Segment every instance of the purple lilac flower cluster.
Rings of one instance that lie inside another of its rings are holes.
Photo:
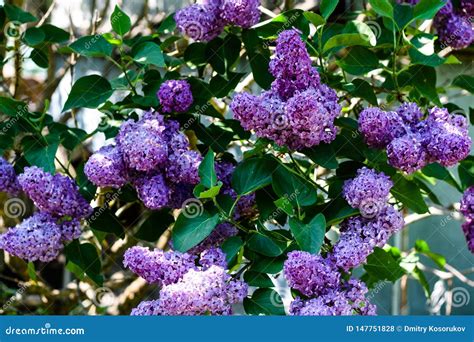
[[[474,254],[474,186],[470,186],[464,193],[461,202],[461,207],[460,209],[462,213],[466,218],[466,222],[463,223],[462,228],[466,238],[468,249]]]
[[[160,87],[157,93],[157,96],[160,102],[161,108],[164,113],[169,113],[173,112],[180,113],[186,112],[190,107],[193,101],[193,98],[190,84],[184,80],[168,80],[163,83]]]
[[[388,164],[408,173],[413,173],[430,163],[437,162],[445,166],[451,166],[463,159],[470,153],[471,139],[468,134],[468,127],[466,119],[460,115],[451,115],[447,109],[435,107],[430,110],[427,118],[422,120],[423,114],[418,106],[413,103],[403,103],[396,112],[387,112],[377,108],[369,108],[362,111],[359,117],[359,130],[363,135],[367,144],[375,148],[387,148]]]
[[[365,296],[367,289],[364,283],[354,279],[343,281],[339,271],[331,259],[301,251],[294,251],[289,253],[284,265],[284,274],[290,286],[309,299],[303,299],[298,297],[291,303],[290,310],[290,315],[376,315],[376,306],[371,304]]]
[[[231,162],[227,161],[219,161],[215,164],[215,168],[218,181],[221,181],[223,184],[221,188],[220,193],[230,196],[234,201],[237,197],[235,190],[231,186],[232,175],[235,169],[235,165]],[[248,195],[242,196],[238,202],[235,208],[234,215],[234,220],[245,219],[249,219],[255,216],[258,212],[256,209],[255,193],[253,193]]]
[[[442,48],[450,46],[454,49],[462,49],[468,47],[474,40],[474,29],[471,24],[472,18],[474,15],[474,2],[471,0],[461,0],[459,4],[459,8],[455,8],[451,0],[448,0],[444,6],[439,10],[434,19],[434,25],[438,32]],[[397,0],[398,3],[408,3],[415,6],[420,0]]]
[[[11,195],[16,195],[20,192],[21,188],[19,183],[14,169],[12,165],[6,161],[3,157],[0,157],[0,192],[5,192]]]
[[[141,119],[137,121],[129,120],[123,123],[116,138],[116,145],[104,147],[90,157],[85,166],[84,171],[89,180],[97,186],[119,188],[129,182],[133,185],[145,206],[151,209],[160,209],[164,207],[172,207],[179,208],[186,199],[192,197],[192,186],[199,183],[198,168],[202,159],[199,153],[189,149],[189,142],[187,138],[179,129],[179,123],[173,120],[165,120],[162,115],[153,111],[144,114]]]
[[[15,256],[31,261],[39,260],[45,262],[51,261],[57,257],[65,243],[79,237],[81,233],[80,220],[89,216],[92,212],[91,206],[80,194],[77,186],[72,179],[58,174],[52,175],[34,166],[25,168],[24,172],[18,176],[18,182],[23,190],[40,210],[18,225],[0,236],[0,248]]]
[[[260,17],[259,4],[259,0],[242,0],[238,1],[232,0],[202,0],[197,3],[180,10],[176,13],[174,18],[180,31],[187,36],[197,41],[209,41],[218,36],[223,30],[226,25],[232,25],[244,28],[248,28],[258,23]]]
[[[402,229],[404,225],[404,221],[402,215],[393,206],[388,204],[388,196],[393,183],[383,172],[377,173],[373,170],[363,167],[357,171],[357,175],[354,179],[346,181],[343,188],[343,196],[352,207],[360,209],[361,215],[349,218],[342,222],[340,226],[340,238],[333,250],[328,256],[334,263],[338,267],[347,271],[352,268],[364,263],[368,255],[370,255],[375,247],[383,247],[392,234]]]
[[[237,94],[230,105],[235,117],[246,130],[254,130],[257,136],[270,139],[283,146],[296,150],[317,145],[323,142],[328,143],[335,139],[337,131],[333,121],[341,114],[341,108],[337,102],[338,98],[334,90],[321,83],[317,70],[313,67],[304,42],[301,38],[299,31],[293,29],[282,32],[277,39],[276,56],[270,61],[270,71],[275,78],[270,91],[265,91],[258,96],[246,93]]]
[[[460,4],[460,8],[455,9],[450,0],[446,4],[436,15],[434,21],[434,25],[438,32],[442,46],[449,46],[455,49],[462,49],[470,46],[474,39],[474,29],[471,23],[474,9],[473,1],[469,0],[463,0]]]
[[[344,183],[343,190],[343,196],[351,207],[359,209],[363,217],[371,218],[377,215],[380,209],[384,206],[388,199],[388,196],[393,184],[389,177],[382,172],[378,173],[373,170],[366,167],[363,167],[357,171],[357,176],[353,179],[348,180]]]
[[[124,265],[150,283],[156,283],[161,286],[159,300],[141,302],[132,312],[131,315],[203,315],[207,314],[220,315],[232,315],[232,304],[241,302],[247,294],[247,286],[244,282],[233,279],[226,271],[227,264],[225,254],[218,248],[211,248],[203,251],[200,255],[198,264],[196,255],[171,251],[166,252],[156,249],[151,252],[148,248],[138,247],[133,247],[125,253]]]

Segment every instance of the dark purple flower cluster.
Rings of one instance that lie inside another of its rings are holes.
[[[9,253],[23,259],[30,261],[38,261],[48,262],[56,258],[62,249],[64,242],[77,238],[81,233],[79,220],[75,219],[68,221],[61,221],[50,214],[45,212],[37,212],[17,226],[9,229],[6,233],[0,235],[0,249],[3,249]]]
[[[320,83],[319,75],[316,68],[312,67],[310,57],[298,30],[293,29],[282,32],[277,39],[276,56],[270,63],[270,71],[275,77],[271,89],[257,96],[246,93],[237,94],[230,105],[235,117],[246,130],[254,130],[257,136],[270,139],[282,146],[286,146],[296,150],[317,145],[323,142],[328,143],[335,139],[337,131],[333,121],[341,114],[341,108],[337,102],[338,98],[334,90]]]
[[[193,101],[193,98],[190,84],[184,80],[168,80],[161,85],[157,94],[163,113],[169,113],[173,112],[180,113],[186,112],[190,107]]]
[[[152,252],[148,248],[138,247],[133,247],[125,253],[124,265],[149,282],[161,285],[160,296],[158,300],[141,302],[138,307],[132,310],[132,315],[203,315],[207,314],[220,315],[228,315],[232,313],[232,304],[241,302],[247,294],[247,286],[244,282],[232,279],[226,271],[227,265],[225,254],[218,248],[211,248],[201,253],[198,264],[196,264],[196,255],[171,251],[165,252],[156,249]]]
[[[471,140],[468,134],[467,121],[462,115],[452,115],[444,108],[435,107],[431,109],[427,118],[422,120],[423,114],[418,106],[413,103],[403,103],[396,112],[385,112],[378,108],[369,108],[362,111],[359,117],[359,130],[363,135],[368,145],[375,148],[386,148],[389,164],[408,173],[413,173],[430,163],[437,162],[445,166],[451,166],[463,159],[470,153]]]
[[[215,164],[215,168],[218,181],[221,181],[223,184],[220,191],[221,193],[230,196],[234,201],[237,197],[235,190],[231,186],[232,175],[236,166],[232,163],[227,161],[219,161]],[[248,195],[242,196],[235,207],[234,214],[234,220],[244,219],[248,219],[252,218],[256,216],[258,212],[256,209],[255,193],[253,193]]]
[[[89,203],[85,200],[79,192],[79,188],[71,178],[58,174],[52,175],[35,166],[25,168],[23,173],[18,176],[19,182],[23,190],[40,210],[48,213],[57,217],[66,216],[79,219],[89,217],[92,213],[92,208]]]
[[[298,291],[304,296],[311,299],[304,300],[298,297],[291,303],[290,310],[290,315],[375,315],[376,311],[376,307],[370,303],[365,297],[367,289],[363,283],[357,280],[351,279],[347,282],[342,280],[339,271],[331,258],[324,258],[320,255],[316,255],[301,251],[294,251],[289,253],[284,265],[284,273],[290,287]]]
[[[471,252],[474,253],[474,186],[470,186],[464,193],[461,201],[461,205],[460,209],[462,213],[466,218],[466,222],[462,226],[463,231],[465,235],[468,247]]]
[[[348,180],[344,183],[343,190],[343,196],[351,207],[359,209],[362,216],[371,218],[377,215],[379,211],[387,202],[390,190],[394,183],[383,172],[378,173],[371,169],[364,167],[357,171],[357,175],[354,179]]]
[[[5,192],[11,195],[17,195],[20,191],[20,185],[17,178],[15,171],[12,165],[5,160],[4,158],[0,157],[0,191]]]
[[[248,28],[258,23],[260,16],[259,7],[259,0],[204,0],[180,10],[176,13],[174,18],[179,29],[182,33],[191,38],[198,41],[209,41],[218,36],[223,30],[226,25],[230,25],[239,26],[243,28]]]
[[[315,298],[307,300],[297,298],[291,303],[290,310],[290,315],[305,316],[321,316],[376,315],[376,306],[370,303],[365,297],[368,291],[364,283],[355,279],[350,279],[348,282],[337,288],[331,288],[323,294]]]
[[[189,150],[189,142],[187,138],[179,129],[179,123],[172,120],[165,120],[161,114],[151,111],[144,114],[142,118],[138,121],[129,120],[123,123],[116,138],[117,146],[106,146],[91,156],[85,166],[85,173],[89,180],[98,186],[118,188],[129,182],[136,188],[139,197],[147,208],[154,209],[160,209],[164,207],[172,207],[179,208],[186,199],[192,197],[192,186],[199,183],[198,168],[202,158],[198,152]]]
[[[434,25],[437,30],[442,46],[449,46],[455,49],[462,49],[468,47],[474,40],[474,29],[471,23],[474,6],[472,0],[465,0],[461,1],[461,7],[457,9],[453,7],[452,2],[448,0],[447,4],[439,11],[434,20]]]

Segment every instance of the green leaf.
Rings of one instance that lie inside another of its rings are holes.
[[[173,238],[173,245],[175,249],[181,252],[185,252],[205,239],[213,230],[219,221],[219,214],[211,214],[207,211],[203,211],[197,216],[191,214],[185,210],[184,210],[177,219],[172,232]],[[201,206],[200,210],[202,210]]]
[[[256,157],[254,158],[250,158],[245,160],[238,165],[235,170],[232,177],[232,186],[238,195],[245,195],[250,193],[271,183],[272,179],[272,173],[276,166],[276,162],[272,158],[266,157]]]
[[[94,208],[94,212],[91,217],[89,217],[87,221],[92,229],[97,231],[114,234],[115,236],[123,238],[124,236],[124,229],[122,224],[115,214],[109,209],[105,207]]]
[[[270,237],[261,233],[253,233],[250,237],[247,242],[247,247],[254,251],[270,257],[275,257],[281,255],[288,245],[287,241],[279,240],[275,238]]]
[[[88,57],[98,57],[111,56],[113,50],[113,46],[103,37],[100,35],[92,35],[90,36],[84,36],[78,39],[69,46],[72,50],[81,55]]]
[[[251,269],[253,271],[262,273],[275,274],[281,272],[283,268],[284,261],[285,261],[287,256],[283,255],[275,258],[269,257],[259,256],[253,263]]]
[[[428,212],[428,208],[423,198],[419,188],[413,181],[410,181],[398,174],[396,174],[393,179],[394,186],[391,191],[392,195],[398,200],[403,203],[406,207],[412,210],[416,213],[420,214]]]
[[[314,162],[319,165],[325,168],[332,169],[336,169],[339,164],[336,158],[336,153],[334,149],[331,144],[320,143],[322,144],[311,148],[305,149],[302,152],[307,156]]]
[[[231,262],[234,257],[237,256],[243,245],[243,243],[242,239],[238,236],[234,236],[225,240],[221,246],[222,251],[224,252],[226,256],[226,260],[228,263]]]
[[[34,281],[38,280],[37,279],[36,271],[35,266],[33,262],[28,262],[27,266],[27,270],[29,278]]]
[[[440,269],[444,269],[444,267],[446,263],[446,258],[443,256],[439,254],[432,252],[427,242],[423,240],[417,240],[415,243],[415,250],[420,253],[427,256],[428,257],[436,263]]]
[[[429,283],[426,278],[425,274],[417,267],[415,267],[413,271],[409,273],[420,283],[425,293],[426,298],[430,298],[431,294],[431,291]]]
[[[141,224],[138,230],[134,235],[135,238],[147,241],[154,242],[158,240],[159,238],[174,221],[173,217],[168,210],[161,210],[156,212],[152,212],[150,216]]]
[[[409,4],[405,4],[401,3],[403,4],[395,4],[394,13],[394,20],[398,28],[401,29],[405,28],[409,23],[413,21],[413,6]]]
[[[222,182],[217,182],[219,183],[215,186],[214,186],[207,190],[205,186],[201,184],[199,184],[194,188],[193,193],[196,197],[201,199],[210,198],[214,198],[218,195],[223,184]]]
[[[468,91],[473,94],[474,94],[474,78],[473,76],[465,75],[460,75],[456,77],[452,83],[453,86],[459,87]]]
[[[149,65],[154,65],[158,67],[165,67],[166,65],[164,59],[163,54],[159,45],[152,42],[146,42],[139,45],[134,51],[133,59],[137,62],[142,64]]]
[[[326,231],[326,223],[324,215],[318,214],[307,224],[306,224],[294,218],[290,218],[289,223],[291,231],[296,241],[302,250],[315,254],[318,253],[324,240],[324,238]]]
[[[474,157],[470,156],[463,160],[459,163],[458,169],[458,173],[463,190],[472,185],[474,185]]]
[[[245,298],[243,303],[244,307],[246,313],[250,315],[285,315],[284,305],[280,295],[275,291],[271,289],[265,288],[260,288],[255,291],[250,298]]]
[[[327,52],[329,50],[333,48],[340,47],[344,46],[344,47],[360,45],[361,46],[371,46],[370,37],[368,36],[357,33],[346,33],[333,36],[326,42],[323,48],[323,52]]]
[[[5,4],[3,7],[5,11],[5,13],[8,19],[13,22],[25,23],[38,21],[37,20],[37,18],[31,14],[14,5],[9,4]]]
[[[217,184],[217,177],[214,164],[215,164],[213,149],[209,149],[206,155],[202,161],[199,167],[198,171],[200,179],[200,184],[204,185],[207,189],[211,189],[213,187]]]
[[[371,104],[375,106],[379,105],[378,104],[377,98],[374,92],[374,90],[371,84],[370,84],[366,81],[362,79],[354,79],[353,78],[352,83],[354,85],[354,89],[350,92],[353,96],[358,97],[364,99]]]
[[[31,165],[35,165],[42,168],[47,172],[54,174],[56,169],[54,161],[57,150],[59,146],[60,140],[59,136],[50,134],[41,139],[31,136],[27,136],[22,140],[22,144],[25,158]]]
[[[82,107],[89,108],[96,108],[103,103],[112,95],[113,91],[109,82],[104,78],[98,75],[90,75],[81,78],[76,81],[73,86],[63,109],[63,112],[73,108],[78,108]]]
[[[338,0],[322,0],[320,4],[320,11],[323,17],[327,20],[333,12],[335,9],[338,3]]]
[[[29,46],[34,46],[39,44],[44,41],[45,37],[44,31],[39,28],[35,27],[29,27],[25,32],[23,39]]]
[[[454,178],[454,177],[448,169],[444,167],[437,163],[433,163],[426,166],[422,169],[423,174],[424,174],[429,177],[433,177],[437,179],[442,180],[455,187],[458,191],[462,192],[462,190],[460,186]]]
[[[49,65],[48,60],[48,56],[42,51],[38,49],[33,49],[29,57],[35,62],[35,64],[42,68],[48,68]]]
[[[125,13],[116,5],[114,10],[110,18],[111,25],[114,31],[121,36],[123,36],[128,32],[130,31],[131,27],[131,21],[128,15]]]
[[[54,43],[61,43],[69,40],[70,36],[70,34],[66,31],[53,25],[49,24],[45,24],[39,27],[43,32],[45,36],[44,42]]]
[[[278,196],[287,198],[292,203],[298,206],[308,206],[314,204],[317,199],[317,192],[314,186],[309,182],[295,173],[290,171],[285,167],[280,165],[274,172],[272,175],[272,185],[273,189]]]
[[[273,81],[274,80],[273,76],[269,72],[270,52],[268,48],[268,45],[264,43],[262,39],[259,38],[255,30],[251,29],[252,30],[244,30],[242,33],[242,38],[244,43],[245,49],[247,52],[249,61],[254,79],[257,84],[264,89],[268,89]]]
[[[397,280],[405,274],[405,270],[400,266],[401,259],[396,257],[389,251],[376,247],[373,253],[368,256],[366,264],[364,265],[364,269],[372,276],[379,280],[387,280],[393,282]]]
[[[80,244],[78,240],[73,240],[72,242],[65,246],[64,251],[67,258],[70,262],[74,263],[77,267],[97,284],[102,287],[103,279],[101,272],[101,261],[96,249],[91,243],[84,243]]]
[[[437,12],[446,4],[446,0],[421,0],[415,5],[414,10],[414,16],[413,20],[424,19],[432,19]]]
[[[316,27],[323,25],[327,22],[326,21],[324,18],[317,14],[313,12],[309,11],[305,11],[304,14],[305,18],[308,20]]]
[[[369,3],[376,13],[382,16],[393,19],[393,7],[389,0],[369,0]]]
[[[19,101],[9,97],[0,97],[0,114],[2,114],[13,117],[22,116],[28,113],[28,107],[26,103],[22,101]]]
[[[294,214],[294,209],[291,203],[287,198],[283,197],[275,201],[274,202],[275,206],[280,209],[288,215],[291,216]],[[274,211],[275,210],[272,210],[272,214]]]
[[[254,286],[259,288],[263,288],[274,287],[274,285],[272,281],[268,275],[264,273],[262,273],[251,271],[246,271],[244,274],[244,281],[250,286]]]
[[[402,82],[404,86],[408,85],[412,85],[425,97],[439,106],[441,105],[436,88],[436,84],[437,80],[435,68],[423,65],[413,65],[405,72],[400,74],[408,78]]]
[[[347,72],[354,75],[362,75],[367,73],[379,67],[379,61],[375,53],[366,48],[357,46],[352,48],[348,54],[342,59],[338,61],[338,64]]]

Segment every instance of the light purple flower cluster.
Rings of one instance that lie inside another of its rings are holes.
[[[156,249],[151,252],[148,248],[138,247],[133,247],[125,252],[124,265],[150,283],[158,283],[161,287],[159,300],[141,302],[138,307],[132,310],[132,315],[228,315],[232,313],[232,304],[241,302],[247,293],[247,286],[244,282],[232,279],[226,271],[227,264],[224,253],[218,248],[211,248],[202,252],[197,265],[195,255],[170,251],[166,252]]]
[[[186,112],[190,107],[193,101],[193,98],[190,84],[184,80],[168,80],[163,83],[160,87],[157,93],[157,96],[160,102],[161,108],[164,113],[169,113],[173,112],[180,113]]]
[[[297,298],[291,303],[290,310],[290,315],[307,316],[325,316],[370,315],[376,315],[376,306],[370,303],[365,296],[368,291],[364,283],[355,279],[351,279],[339,288],[330,289],[322,295],[312,299],[304,300]]]
[[[37,212],[17,226],[9,229],[6,233],[0,235],[0,249],[3,249],[9,253],[23,259],[30,261],[38,261],[48,262],[56,258],[62,249],[64,242],[69,241],[79,236],[81,232],[80,225],[78,220],[66,221],[61,222],[56,218],[50,214],[45,212]]]
[[[162,115],[153,111],[144,114],[142,118],[137,121],[129,120],[123,123],[116,138],[117,146],[106,146],[91,156],[85,166],[84,171],[89,180],[98,186],[119,188],[129,182],[136,188],[139,197],[147,208],[156,210],[165,207],[179,208],[184,200],[192,196],[192,186],[199,183],[198,168],[202,158],[198,152],[189,150],[189,142],[187,138],[179,129],[179,123],[173,120],[165,120]]]
[[[298,297],[291,303],[290,310],[290,315],[375,315],[376,307],[370,303],[365,297],[367,289],[363,283],[357,280],[351,279],[347,282],[342,280],[340,273],[332,259],[316,255],[301,251],[293,251],[288,254],[288,258],[285,262],[284,267],[284,273],[290,287],[296,290],[304,296],[310,299],[304,300]]]
[[[344,183],[343,190],[343,196],[351,207],[359,209],[362,216],[371,218],[377,215],[379,210],[384,206],[388,199],[389,194],[393,184],[389,177],[382,172],[378,173],[373,170],[366,167],[363,167],[357,171],[357,176],[353,179],[348,180]]]
[[[427,118],[422,120],[423,114],[418,106],[413,103],[403,103],[396,112],[387,112],[377,108],[369,108],[362,111],[359,117],[359,130],[363,135],[367,144],[375,148],[386,148],[389,164],[408,173],[413,173],[430,163],[437,162],[445,166],[451,166],[463,159],[469,154],[471,144],[466,119],[460,115],[452,115],[444,108],[435,107],[430,110]]]
[[[246,93],[237,94],[230,105],[235,117],[246,130],[254,130],[257,136],[270,139],[282,146],[286,146],[296,150],[317,145],[323,142],[328,143],[335,139],[337,131],[333,121],[341,112],[336,93],[330,88],[320,83],[319,75],[316,68],[312,67],[310,57],[298,30],[293,29],[282,32],[277,39],[276,56],[270,63],[270,71],[275,78],[270,90],[264,92],[258,96]]]
[[[15,171],[12,165],[5,160],[4,158],[0,157],[0,192],[5,192],[11,195],[17,195],[20,191],[20,185],[17,178]]]
[[[0,236],[0,248],[15,256],[31,261],[39,260],[45,262],[55,259],[62,249],[63,244],[79,237],[81,233],[80,219],[86,218],[92,214],[92,208],[86,200],[80,195],[78,187],[73,180],[60,174],[52,175],[35,166],[25,168],[23,173],[18,176],[18,182],[22,189],[40,210],[18,225]]]
[[[260,16],[259,7],[259,0],[204,0],[180,10],[176,13],[174,18],[180,31],[187,36],[197,41],[209,41],[218,36],[223,30],[226,25],[230,25],[239,26],[243,28],[248,28],[258,23]]]
[[[79,219],[89,217],[92,213],[92,208],[89,203],[85,200],[79,192],[79,188],[71,178],[59,174],[53,175],[44,171],[40,167],[33,166],[25,168],[23,173],[18,176],[19,182],[23,190],[41,211],[49,213],[58,217],[67,216]]]
[[[462,228],[466,238],[468,249],[474,254],[474,186],[470,186],[464,193],[461,201],[461,205],[460,209],[462,213],[466,218],[466,222],[463,223]]]
[[[347,271],[352,268],[356,267],[365,262],[367,257],[372,253],[375,247],[383,247],[392,234],[402,229],[404,225],[404,221],[400,212],[390,205],[385,205],[379,211],[377,216],[373,218],[367,218],[360,216],[352,217],[343,221],[340,226],[340,238],[329,256],[337,266]]]
[[[461,7],[457,9],[453,7],[452,2],[448,0],[447,4],[436,14],[434,21],[434,25],[438,32],[441,43],[443,47],[450,46],[454,49],[462,49],[468,47],[474,40],[474,29],[472,26],[471,22],[473,14],[474,6],[471,0],[465,0],[461,1]]]
[[[163,287],[160,292],[160,299],[154,301],[141,303],[137,308],[132,311],[132,315],[173,315],[228,315],[232,314],[232,305],[241,302],[247,294],[247,285],[240,281],[234,280],[227,273],[224,268],[217,266],[212,266],[204,270],[198,270],[192,269],[184,275],[182,279],[176,283]]]
[[[235,169],[235,165],[231,162],[227,161],[219,161],[215,164],[215,168],[218,181],[221,181],[223,184],[220,191],[221,193],[230,196],[234,201],[237,197],[235,190],[231,186],[232,175]],[[259,213],[256,209],[255,192],[241,197],[237,204],[233,215],[235,220],[244,219],[249,219],[254,217]]]
[[[368,255],[370,255],[375,247],[383,247],[392,234],[402,229],[404,225],[404,221],[402,215],[393,206],[388,204],[388,196],[393,183],[384,173],[377,173],[373,170],[363,167],[357,171],[357,175],[354,179],[346,181],[343,188],[343,196],[351,206],[360,210],[362,216],[351,217],[342,222],[340,226],[340,238],[333,250],[328,256],[334,264],[346,271],[365,262]]]

